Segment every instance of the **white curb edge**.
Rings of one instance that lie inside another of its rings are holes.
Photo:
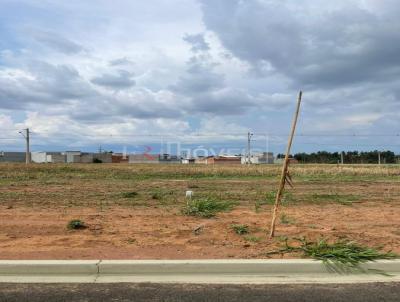
[[[334,284],[384,282],[400,282],[400,260],[392,261],[379,261],[362,266],[366,269],[378,270],[390,275],[385,275],[374,273],[343,274],[333,273],[321,262],[312,260],[85,260],[38,260],[25,260],[21,261],[11,260],[0,260],[0,283],[135,283],[228,284]]]

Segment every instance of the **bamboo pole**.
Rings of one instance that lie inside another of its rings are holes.
[[[298,96],[297,105],[296,111],[293,119],[291,132],[289,138],[285,157],[282,170],[282,173],[278,190],[276,196],[276,198],[274,206],[272,219],[270,233],[270,238],[273,238],[275,233],[276,220],[282,196],[288,175],[288,171],[289,159],[291,149],[299,115],[302,97],[302,91],[300,91]]]

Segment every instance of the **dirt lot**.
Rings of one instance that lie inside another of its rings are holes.
[[[130,165],[93,164],[87,165],[34,165],[0,164],[0,259],[186,259],[209,258],[263,258],[272,257],[266,253],[280,248],[286,238],[306,237],[315,240],[322,236],[330,240],[345,239],[354,240],[361,244],[400,252],[400,166],[347,166],[343,167],[318,165],[293,166],[291,170],[295,183],[295,189],[289,189],[278,222],[277,237],[270,241],[266,236],[270,222],[273,197],[279,177],[280,166],[256,166],[248,167],[236,166]],[[186,206],[185,193],[188,189],[194,191],[195,198],[211,198],[223,202],[234,202],[233,210],[218,213],[212,219],[184,215],[181,210]],[[67,230],[67,223],[73,219],[81,219],[88,227],[82,230]],[[249,234],[237,235],[232,228],[232,224],[246,224],[249,228]],[[272,256],[275,257],[300,257],[295,254]]]

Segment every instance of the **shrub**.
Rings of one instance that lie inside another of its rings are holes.
[[[217,212],[228,211],[232,209],[235,204],[232,202],[225,201],[221,201],[211,198],[204,198],[200,199],[196,199],[188,201],[187,206],[182,210],[185,215],[202,217],[206,218],[210,218],[215,216]]]
[[[67,225],[67,228],[73,230],[79,229],[83,229],[87,227],[86,226],[84,222],[78,219],[74,219],[74,220],[69,221]]]

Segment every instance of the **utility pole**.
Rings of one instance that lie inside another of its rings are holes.
[[[18,132],[25,138],[26,142],[26,164],[30,164],[31,162],[30,145],[30,132],[29,128],[25,128],[23,133],[22,131]]]
[[[342,151],[341,154],[341,163],[343,166],[344,162],[344,151]]]
[[[251,164],[251,138],[253,135],[252,133],[248,132],[247,139],[247,164]]]
[[[378,164],[381,165],[381,153],[382,152],[378,151]]]

